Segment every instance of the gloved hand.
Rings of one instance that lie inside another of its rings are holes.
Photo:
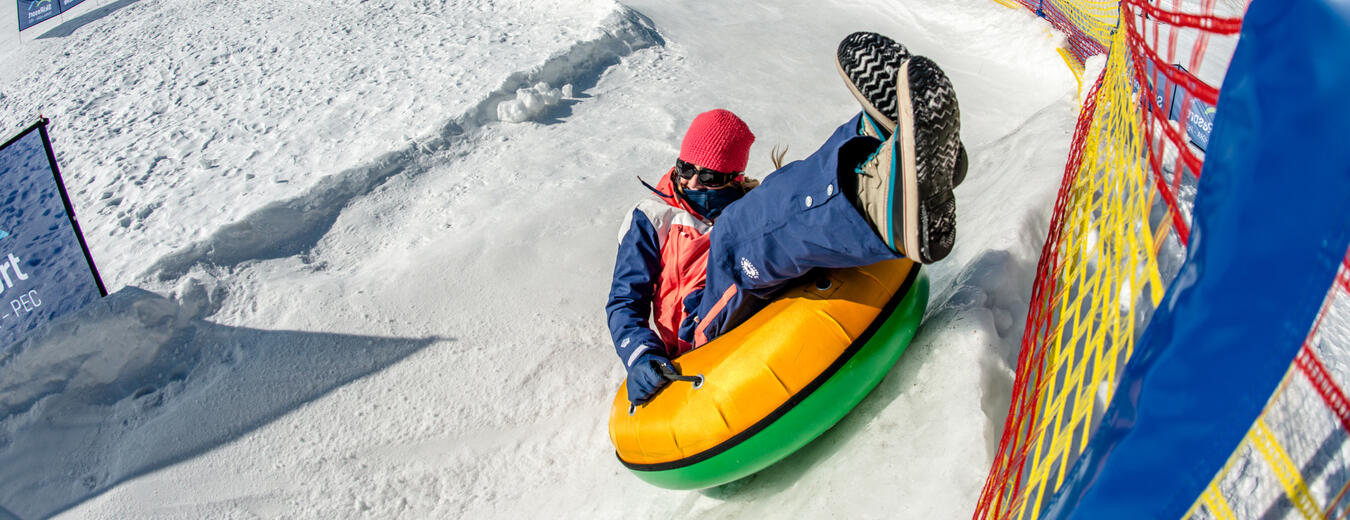
[[[642,355],[628,368],[627,385],[628,398],[633,405],[642,405],[656,395],[658,391],[670,382],[661,373],[660,366],[665,365],[674,371],[674,366],[666,356],[656,352],[649,352]]]

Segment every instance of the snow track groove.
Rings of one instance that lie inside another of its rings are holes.
[[[431,136],[414,140],[401,149],[383,154],[367,165],[359,166],[322,179],[301,196],[270,203],[237,221],[221,228],[207,238],[161,258],[141,275],[163,282],[179,278],[198,265],[232,267],[248,261],[280,258],[302,254],[312,248],[331,228],[341,211],[353,201],[371,192],[395,175],[402,174],[411,177],[425,172],[432,164],[445,164],[439,153],[452,147],[470,142],[480,129],[497,121],[496,109],[499,104],[515,97],[517,90],[542,82],[551,85],[593,85],[604,72],[637,50],[664,45],[664,41],[648,19],[636,11],[621,6],[601,26],[602,34],[594,39],[578,42],[532,69],[511,74],[501,86],[487,95],[464,114],[451,120]]]

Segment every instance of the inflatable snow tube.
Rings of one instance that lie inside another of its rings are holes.
[[[877,385],[903,353],[919,326],[928,298],[928,282],[919,265],[904,258],[853,269],[828,271],[790,290],[734,330],[674,360],[682,375],[699,377],[698,383],[674,381],[644,406],[631,408],[624,383],[613,399],[609,430],[619,460],[640,478],[656,486],[672,489],[701,489],[734,481],[766,468],[802,447],[837,423]]]

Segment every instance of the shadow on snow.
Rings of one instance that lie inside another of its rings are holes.
[[[0,483],[0,517],[47,518],[97,496],[121,482],[194,457],[236,439],[348,383],[381,370],[444,338],[395,338],[293,331],[271,331],[225,326],[201,320],[190,307],[140,289],[127,288],[35,332],[24,341],[0,353]]]

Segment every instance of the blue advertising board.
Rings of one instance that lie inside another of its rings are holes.
[[[1183,119],[1182,114],[1185,91],[1181,86],[1171,82],[1161,71],[1155,69],[1151,61],[1145,64],[1152,80],[1152,92],[1158,107],[1166,112],[1168,119],[1184,123],[1187,136],[1191,142],[1203,152],[1207,147],[1216,111],[1215,107],[1192,97],[1189,111]],[[1168,93],[1167,97],[1171,98],[1171,106],[1166,106],[1164,92]],[[1180,65],[1172,66],[1184,72],[1186,69]]]
[[[48,137],[45,118],[0,147],[0,243],[0,349],[16,342],[29,332],[55,318],[73,311],[105,295],[106,291],[85,245],[58,171]]]
[[[57,16],[83,2],[85,0],[17,0],[18,28],[22,31],[51,18]]]
[[[18,28],[22,31],[32,26],[59,15],[63,10],[59,0],[17,0]]]

